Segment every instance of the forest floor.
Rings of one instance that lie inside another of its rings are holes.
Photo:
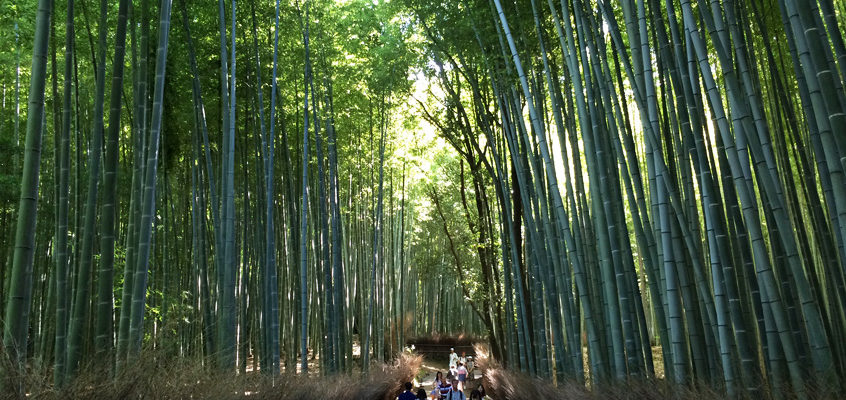
[[[217,373],[198,360],[163,356],[156,357],[152,351],[145,354],[133,364],[114,376],[95,362],[81,368],[77,378],[61,389],[52,384],[52,370],[49,366],[33,368],[19,381],[26,390],[25,398],[53,400],[75,399],[79,400],[124,399],[203,399],[240,400],[244,399],[297,400],[337,399],[344,400],[394,400],[401,391],[403,383],[413,380],[420,368],[422,361],[422,356],[404,353],[385,363],[373,363],[369,371],[363,373],[359,370],[346,374],[320,375],[318,360],[309,360],[309,374],[284,373],[275,376],[259,373],[248,362],[248,367],[252,372],[240,374]],[[0,391],[0,400],[21,400],[13,391]],[[0,379],[17,379],[12,377],[0,377]]]
[[[369,372],[363,374],[357,369],[352,374],[321,375],[319,357],[309,357],[309,374],[283,373],[275,378],[253,370],[253,360],[248,360],[248,373],[234,375],[215,373],[201,363],[186,359],[175,360],[167,357],[155,357],[148,353],[135,365],[112,379],[95,368],[82,370],[78,379],[63,390],[57,390],[53,385],[49,368],[35,370],[25,378],[30,398],[50,399],[233,399],[303,400],[327,398],[357,400],[369,399],[394,400],[404,382],[412,381],[416,389],[421,387],[428,393],[432,391],[434,378],[438,371],[446,372],[448,368],[446,359],[407,353],[398,354],[396,359],[385,363],[374,363]],[[474,355],[478,365],[466,387],[465,395],[483,384],[490,399],[501,400],[573,399],[577,400],[612,399],[652,399],[673,397],[704,400],[725,398],[712,389],[703,386],[680,388],[674,387],[664,380],[660,347],[653,348],[653,360],[656,366],[655,379],[642,379],[605,386],[588,388],[583,383],[568,381],[555,383],[551,380],[532,377],[504,367],[490,358],[485,344],[475,346]],[[0,393],[0,400],[14,398],[12,393]]]

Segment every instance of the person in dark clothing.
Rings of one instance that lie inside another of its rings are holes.
[[[427,395],[425,390],[421,388],[417,390],[417,397],[415,397],[419,400],[427,400]]]
[[[407,382],[404,384],[405,390],[405,391],[399,395],[398,400],[416,400],[417,396],[413,393],[412,392],[412,388],[413,386],[411,382]]]

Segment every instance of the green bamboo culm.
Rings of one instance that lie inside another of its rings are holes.
[[[112,85],[110,94],[109,123],[105,149],[104,194],[100,220],[101,224],[101,254],[98,275],[98,288],[96,308],[95,343],[95,352],[100,360],[107,359],[110,370],[112,365],[114,328],[113,291],[117,209],[116,204],[119,149],[119,137],[121,122],[121,104],[124,70],[128,0],[121,0],[118,9],[118,21],[115,37],[115,52],[113,60]]]
[[[276,240],[274,226],[274,176],[277,108],[277,77],[278,55],[279,25],[279,0],[276,0],[275,9],[274,28],[273,62],[271,78],[271,98],[269,127],[269,134],[263,146],[265,150],[266,220],[266,242],[265,293],[264,314],[266,342],[264,357],[268,372],[274,376],[279,374],[280,366],[278,281],[277,277]]]
[[[3,345],[10,359],[13,370],[1,374],[0,390],[24,395],[23,383],[24,363],[26,356],[30,303],[32,288],[32,274],[35,245],[35,233],[39,187],[39,178],[45,102],[47,49],[53,6],[53,0],[39,0],[36,18],[28,106],[28,112],[20,194],[15,235],[15,246],[10,277],[10,283],[3,327]]]
[[[381,248],[382,234],[382,224],[384,181],[384,165],[385,133],[384,97],[380,106],[380,122],[379,161],[380,165],[379,172],[378,194],[374,218],[375,224],[373,230],[373,251],[370,284],[371,291],[369,296],[369,304],[367,314],[367,319],[364,333],[365,337],[362,349],[362,367],[363,371],[369,370],[370,356],[370,344],[373,334],[373,321],[374,303],[376,299],[375,295],[377,270],[382,262]]]
[[[302,171],[302,184],[300,214],[299,250],[300,262],[300,309],[299,313],[300,329],[300,368],[302,374],[306,374],[308,370],[308,281],[308,254],[307,250],[308,220],[308,176],[309,112],[309,105],[308,98],[310,82],[312,75],[310,60],[309,35],[309,21],[308,17],[309,3],[305,2],[305,24],[303,28],[303,17],[300,18],[300,27],[302,31],[305,54],[304,73],[303,120],[303,148]]]
[[[218,367],[224,371],[234,370],[236,358],[236,326],[237,322],[236,283],[237,257],[235,245],[235,190],[234,185],[236,116],[236,33],[236,1],[232,0],[231,5],[231,43],[228,84],[228,125],[224,125],[225,133],[224,137],[223,166],[221,220],[222,224],[220,261],[218,268],[220,309],[218,317]]]
[[[84,331],[87,326],[90,298],[91,271],[94,263],[94,249],[96,210],[100,180],[100,168],[104,129],[103,117],[104,113],[106,48],[107,34],[107,0],[100,0],[100,20],[98,26],[98,51],[93,117],[88,166],[89,170],[87,193],[85,205],[82,245],[70,319],[67,353],[66,379],[73,379],[82,360]]]
[[[132,126],[132,169],[131,190],[127,230],[126,256],[124,264],[121,303],[117,334],[116,365],[116,374],[122,371],[128,356],[132,297],[135,285],[134,281],[139,249],[139,229],[141,221],[142,193],[146,152],[148,119],[148,80],[147,76],[149,32],[149,0],[141,0],[140,22],[136,19],[131,24],[133,71],[133,115],[135,115]],[[141,26],[141,37],[139,41],[136,32],[136,24]],[[137,13],[133,12],[133,19],[137,17]]]
[[[215,183],[209,147],[208,130],[193,40],[188,23],[189,19],[184,0],[180,3],[183,14],[183,27],[186,37],[192,74],[192,91],[194,106],[195,131],[194,156],[197,170],[192,173],[192,189],[194,193],[192,197],[192,228],[195,232],[196,246],[195,259],[198,265],[197,278],[200,289],[200,297],[202,312],[203,334],[203,343],[206,357],[211,357],[215,352],[214,318],[212,313],[211,298],[211,290],[208,275],[206,228],[206,218],[198,210],[207,210],[207,203],[203,187],[203,178],[208,179],[212,201],[212,213],[214,222],[219,220],[217,202],[217,188]],[[200,162],[201,153],[205,156],[206,168],[204,173]]]
[[[346,335],[344,327],[344,289],[346,285],[343,273],[342,244],[343,246],[340,195],[340,184],[338,174],[338,165],[337,142],[335,129],[333,99],[331,82],[328,84],[328,100],[329,118],[327,122],[327,137],[329,160],[330,195],[332,230],[332,276],[334,292],[334,312],[331,323],[335,334],[336,367],[335,371],[340,372],[345,370],[345,353],[342,348],[346,346]]]
[[[127,349],[127,359],[136,360],[140,354],[143,336],[143,321],[145,306],[153,224],[155,205],[156,174],[158,162],[158,151],[162,125],[162,107],[170,25],[171,7],[171,0],[162,0],[160,7],[159,30],[159,36],[156,56],[155,75],[150,133],[143,186],[143,201],[141,207],[141,215],[138,240],[138,254],[137,263],[133,272],[134,276],[131,300],[131,308]]]
[[[69,193],[70,150],[71,112],[73,55],[74,51],[74,0],[69,0],[67,7],[64,78],[61,137],[59,148],[59,191],[57,201],[56,265],[55,269],[56,281],[56,322],[55,349],[66,349],[70,293],[68,282],[69,271],[68,258],[68,223]],[[55,356],[53,377],[56,387],[62,387],[65,382],[66,351],[56,351]]]

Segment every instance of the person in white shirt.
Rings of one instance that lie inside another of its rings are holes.
[[[454,348],[450,348],[449,363],[449,367],[450,369],[454,369],[457,365],[459,358],[457,354],[455,353]]]

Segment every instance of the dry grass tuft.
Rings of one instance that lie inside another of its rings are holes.
[[[27,398],[36,399],[205,399],[247,399],[292,400],[329,399],[356,400],[366,399],[381,400],[393,400],[401,391],[403,383],[413,379],[422,363],[422,356],[401,353],[394,362],[378,365],[374,364],[366,375],[345,375],[323,376],[312,374],[306,376],[285,374],[273,377],[256,373],[237,375],[211,373],[208,369],[195,360],[164,358],[147,355],[113,379],[96,368],[85,368],[72,383],[62,390],[57,390],[52,384],[52,370],[30,371],[26,378]],[[0,399],[15,399],[15,393],[2,393]]]
[[[551,380],[544,380],[504,368],[489,356],[490,352],[485,344],[477,344],[475,347],[477,364],[483,372],[482,384],[493,399],[522,400],[534,400],[538,399],[553,400],[604,400],[608,399],[613,400],[645,400],[675,398],[697,400],[721,399],[725,396],[707,387],[692,388],[672,386],[663,380],[657,379],[648,380],[642,379],[589,389],[577,381],[569,381],[554,385]]]
[[[699,388],[695,391],[687,388],[673,387],[660,380],[640,380],[599,387],[589,390],[584,385],[574,381],[568,381],[556,386],[549,380],[544,380],[501,368],[485,369],[483,383],[487,393],[494,399],[523,400],[547,399],[552,400],[560,399],[575,400],[618,400],[644,400],[673,398],[686,399],[721,399],[723,396],[706,388]]]
[[[498,400],[619,400],[639,400],[670,399],[703,400],[726,399],[726,395],[716,388],[703,384],[688,386],[674,385],[663,379],[633,379],[608,385],[597,385],[590,389],[576,381],[563,382],[556,386],[549,380],[543,380],[504,368],[489,356],[490,352],[485,344],[475,344],[477,365],[483,372],[482,384],[491,398]],[[808,399],[826,400],[844,398],[832,390],[825,391],[809,387],[805,388]],[[740,393],[736,398],[753,400],[772,398],[795,399],[796,395],[787,389],[779,396],[766,392],[753,396],[748,393]]]

